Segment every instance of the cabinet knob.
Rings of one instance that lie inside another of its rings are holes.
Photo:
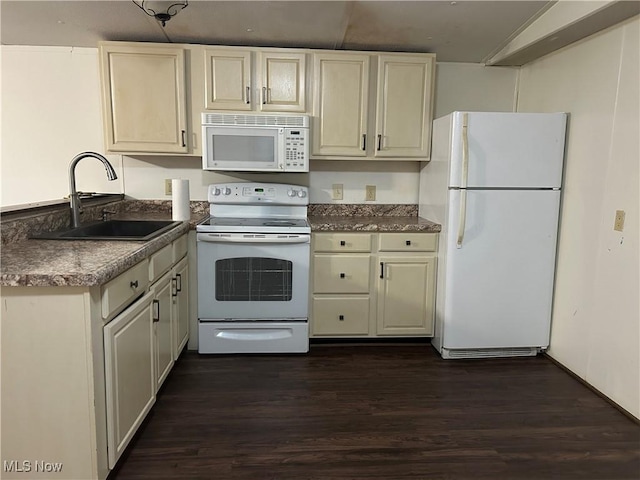
[[[340,278],[345,278],[345,273],[340,273]]]
[[[138,284],[139,285],[137,280],[133,281],[130,282],[130,287],[134,289],[138,288]]]
[[[346,244],[347,243],[343,240],[340,241],[340,246],[345,246]]]
[[[344,321],[344,315],[339,315],[339,319],[340,321]]]
[[[409,246],[411,245],[411,241],[410,240],[406,240],[406,245]]]

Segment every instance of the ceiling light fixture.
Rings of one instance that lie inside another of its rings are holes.
[[[167,21],[174,16],[180,11],[188,6],[188,0],[176,1],[133,0],[131,1],[148,15],[153,17],[165,27]]]

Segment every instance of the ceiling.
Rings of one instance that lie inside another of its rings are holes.
[[[301,47],[331,49],[425,52],[436,53],[438,61],[455,62],[482,62],[505,45],[508,40],[554,3],[546,0],[530,1],[521,0],[393,1],[217,1],[191,0],[188,6],[163,27],[154,18],[146,16],[131,0],[92,1],[7,1],[0,2],[1,42],[6,45],[39,45],[93,47],[101,40],[188,43],[254,46]]]

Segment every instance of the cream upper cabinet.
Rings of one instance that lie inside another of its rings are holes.
[[[104,42],[99,47],[106,148],[107,152],[130,153],[142,152],[151,153],[188,153],[184,50],[178,47],[150,44],[127,44]]]
[[[258,67],[258,81],[257,81],[260,110],[267,112],[306,112],[306,53],[258,51],[256,60]]]
[[[336,53],[314,53],[314,105],[313,156],[346,160],[356,157],[370,159],[428,159],[430,152],[435,56],[431,54],[357,54],[350,52]],[[370,68],[378,73],[371,77]],[[369,96],[370,83],[372,90]]]
[[[323,53],[313,54],[315,95],[314,102],[313,155],[330,156],[349,156],[360,157],[366,155],[370,56],[366,54],[340,53]]]
[[[205,108],[211,110],[234,110],[243,111],[252,109],[251,84],[251,52],[247,50],[205,48],[204,52],[205,60]]]
[[[422,55],[378,55],[378,66],[375,157],[428,157],[430,149],[432,106],[433,74],[435,57]]]

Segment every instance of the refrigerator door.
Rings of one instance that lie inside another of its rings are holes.
[[[449,186],[475,188],[559,188],[561,184],[565,142],[566,113],[516,113],[454,112],[451,116],[452,126],[451,149],[451,162]],[[468,161],[464,162],[465,150],[465,143]],[[468,167],[468,172],[464,171],[466,162]],[[464,129],[465,119],[468,126]]]
[[[449,227],[446,249],[446,265],[444,283],[443,307],[440,312],[443,317],[441,336],[442,347],[450,349],[501,348],[516,347],[548,347],[552,300],[560,192],[553,190],[470,190],[466,192],[467,197],[466,220],[460,247],[458,249],[458,227],[460,223],[460,205],[464,190],[450,190]]]

